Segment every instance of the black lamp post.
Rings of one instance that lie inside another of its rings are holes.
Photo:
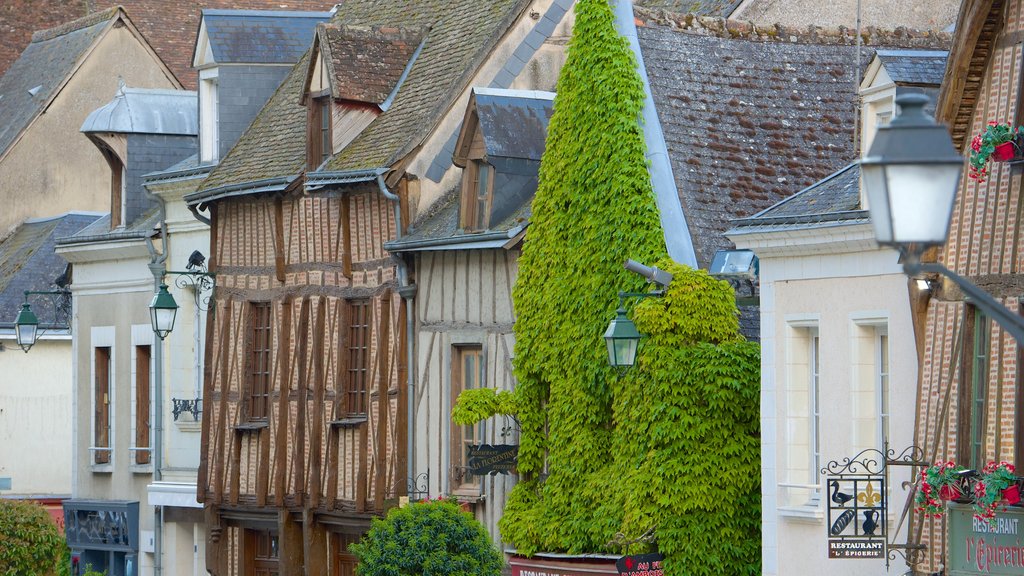
[[[619,304],[615,317],[611,322],[604,335],[606,343],[610,365],[623,373],[634,365],[639,344],[642,337],[635,325],[628,317],[625,305],[626,298],[642,299],[649,297],[660,297],[664,295],[664,290],[673,279],[672,274],[661,270],[656,267],[649,267],[628,258],[624,264],[624,268],[646,278],[650,283],[654,283],[661,288],[648,292],[618,292]]]
[[[957,152],[946,128],[936,123],[923,109],[930,99],[922,94],[905,94],[895,100],[901,111],[889,124],[881,126],[868,153],[861,161],[862,180],[877,241],[881,245],[893,247],[902,253],[904,272],[913,278],[924,273],[942,274],[958,285],[977,307],[994,319],[1020,343],[1024,341],[1024,319],[1011,311],[979,287],[938,263],[921,263],[920,258],[925,248],[946,243],[964,160]]]
[[[159,290],[154,296],[149,307],[150,311],[152,329],[162,341],[173,329],[178,306],[172,294],[169,293],[167,284],[161,284]]]

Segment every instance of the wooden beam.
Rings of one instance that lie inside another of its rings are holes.
[[[279,509],[278,515],[279,561],[278,576],[303,576],[307,574],[304,568],[305,560],[304,556],[303,529],[302,523],[291,520],[291,513],[286,509]]]
[[[302,301],[299,321],[297,358],[298,380],[296,418],[294,426],[290,429],[293,478],[291,490],[297,505],[303,505],[305,488],[305,452],[304,448],[306,443],[305,432],[307,416],[308,388],[310,358],[308,338],[311,302],[309,297],[305,297]]]
[[[378,375],[378,404],[376,460],[375,467],[376,476],[375,481],[375,510],[383,511],[386,486],[388,451],[388,421],[390,414],[390,397],[389,392],[391,384],[389,358],[390,324],[392,299],[390,290],[385,290],[380,297],[381,305],[381,311],[378,321],[377,371]]]
[[[284,239],[283,210],[283,198],[277,197],[274,201],[275,216],[274,221],[275,271],[276,277],[279,282],[285,282],[285,256],[287,248]]]
[[[213,305],[209,309],[205,329],[205,342],[203,370],[203,408],[219,405],[213,401],[213,384],[212,373],[214,341],[214,327],[217,320],[215,301],[211,301]],[[209,460],[212,456],[210,452],[211,440],[211,425],[209,416],[204,413],[201,417],[201,451],[199,465],[197,472],[197,502],[205,502],[207,490],[209,483]]]
[[[222,524],[216,506],[206,504],[203,509],[206,537],[206,569],[212,576],[228,576],[228,552],[230,548],[224,541],[228,536],[227,530]]]
[[[326,309],[329,301],[325,298],[319,298],[314,325],[312,358],[313,364],[313,410],[309,457],[310,465],[309,492],[310,500],[308,505],[314,509],[320,507],[322,488],[321,484],[323,461],[322,463],[323,432],[326,425],[325,404],[326,380],[324,376],[324,358],[326,353],[324,342],[326,319]]]
[[[286,480],[289,420],[289,403],[288,399],[291,380],[291,348],[292,302],[286,298],[282,303],[282,320],[279,341],[278,360],[281,364],[279,387],[278,416],[275,438],[275,452],[274,475],[274,505],[280,507],[284,505],[284,497],[286,490]]]
[[[407,449],[408,437],[408,404],[411,400],[408,394],[408,377],[410,368],[407,361],[408,346],[406,326],[407,318],[407,308],[403,299],[398,299],[399,310],[397,327],[398,351],[398,391],[396,427],[398,445],[396,449],[398,456],[396,477],[399,478],[406,473],[410,456]],[[397,496],[407,496],[407,482],[399,481],[397,487]]]
[[[941,123],[952,125],[961,113],[961,108],[964,104],[964,94],[969,85],[972,69],[985,69],[992,53],[990,48],[980,62],[974,57],[987,22],[991,31],[990,18],[993,14],[993,8],[998,8],[1000,14],[1003,0],[964,0],[959,13],[953,44],[950,49],[948,60],[936,108],[936,119]],[[958,141],[954,137],[954,143],[959,147],[964,146],[963,138]]]
[[[316,522],[314,512],[308,508],[303,511],[303,531],[305,574],[312,575],[327,575],[329,562],[327,539],[327,533],[323,526]]]
[[[231,326],[234,319],[234,301],[229,298],[226,302],[226,313],[224,315],[220,341],[220,358],[219,365],[221,377],[220,382],[220,399],[216,407],[218,412],[217,423],[217,432],[210,449],[214,450],[214,462],[213,503],[219,503],[223,501],[225,483],[224,468],[225,453],[228,447],[224,442],[230,426],[227,420],[227,406],[230,401],[229,397],[232,351],[235,343],[231,336]]]
[[[343,248],[342,259],[343,273],[345,277],[351,280],[352,276],[352,251],[351,236],[350,215],[351,205],[350,207],[351,197],[347,193],[342,199],[341,212],[342,238]]]

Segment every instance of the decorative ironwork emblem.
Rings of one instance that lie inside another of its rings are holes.
[[[202,411],[201,404],[202,398],[186,399],[172,398],[172,409],[173,419],[176,423],[182,415],[186,413],[191,414],[194,421],[198,422]]]

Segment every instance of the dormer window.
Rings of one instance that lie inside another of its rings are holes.
[[[200,154],[202,163],[216,163],[219,159],[219,116],[218,112],[219,106],[218,77],[217,68],[200,70],[199,96]]]
[[[308,110],[308,134],[307,165],[310,170],[315,170],[325,162],[333,153],[331,96],[323,95],[310,99]]]
[[[113,149],[112,145],[123,144],[118,148],[124,148],[125,138],[110,134],[104,139],[95,139],[98,146],[111,171],[110,208],[110,224],[112,230],[124,225],[124,211],[125,185],[126,179],[125,166],[120,154]]]
[[[468,163],[464,173],[464,186],[463,203],[461,213],[461,227],[466,230],[486,230],[489,225],[489,218],[491,210],[491,201],[493,190],[494,168],[483,159],[475,159]]]

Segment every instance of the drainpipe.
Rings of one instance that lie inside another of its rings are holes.
[[[417,291],[417,286],[409,282],[408,269],[404,257],[399,257],[397,266],[399,285],[399,294],[403,299],[406,309],[407,415],[407,472],[408,492],[415,490],[414,461],[414,437],[415,433],[414,418],[414,403],[415,381],[414,323],[415,323],[413,302]],[[396,240],[403,236],[400,198],[389,190],[386,185],[383,174],[378,174],[377,181],[379,189],[384,197],[393,203],[396,228]]]
[[[153,482],[160,482],[162,478],[163,436],[163,342],[154,330],[153,350],[154,372],[154,412],[152,448]],[[153,245],[152,239],[147,238],[147,247],[150,253],[151,260],[149,267],[154,278],[154,293],[158,292],[166,271],[165,263],[169,253],[170,241],[166,223],[166,204],[162,198],[143,187],[147,193],[158,202],[163,240],[163,253],[158,253]],[[162,506],[154,506],[154,576],[162,576]]]

